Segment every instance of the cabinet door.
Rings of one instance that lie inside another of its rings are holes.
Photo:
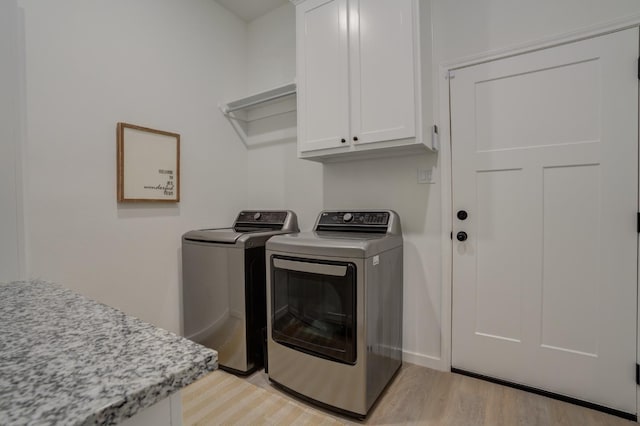
[[[415,76],[417,54],[415,48],[415,18],[414,0],[350,0],[350,15],[351,106],[352,140],[359,144],[416,137],[416,103]]]
[[[298,106],[298,146],[301,152],[344,146],[347,150],[349,137],[348,60],[347,0],[309,0],[299,5],[296,10],[297,42]]]

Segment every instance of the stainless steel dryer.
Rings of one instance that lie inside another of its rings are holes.
[[[232,227],[189,231],[182,236],[183,316],[184,337],[214,349],[218,352],[218,360],[220,368],[239,374],[249,374],[264,365],[266,314],[265,254],[265,242],[274,235],[298,231],[297,217],[292,211],[241,211]]]
[[[269,362],[268,376],[271,381],[289,391],[311,401],[356,417],[364,417],[402,364],[403,270],[403,242],[399,217],[392,210],[352,211],[324,211],[318,217],[313,232],[275,236],[266,243],[267,269],[267,343]]]

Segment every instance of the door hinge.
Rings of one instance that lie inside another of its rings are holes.
[[[439,133],[437,125],[434,125],[432,131],[432,136],[431,147],[433,151],[439,151],[440,149]]]
[[[450,235],[450,239],[453,240],[453,232],[451,232]]]
[[[640,365],[638,364],[636,364],[636,384],[639,385],[640,385]]]
[[[640,56],[638,59],[638,78],[640,81]]]
[[[640,233],[640,212],[638,212],[637,215],[637,232]]]

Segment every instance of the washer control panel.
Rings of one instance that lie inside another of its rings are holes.
[[[287,211],[241,211],[236,219],[236,223],[261,223],[280,224],[284,223],[287,216]]]

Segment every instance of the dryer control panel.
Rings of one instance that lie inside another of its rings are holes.
[[[317,231],[364,232],[386,233],[389,222],[390,213],[387,211],[326,211],[321,213],[315,229]]]

